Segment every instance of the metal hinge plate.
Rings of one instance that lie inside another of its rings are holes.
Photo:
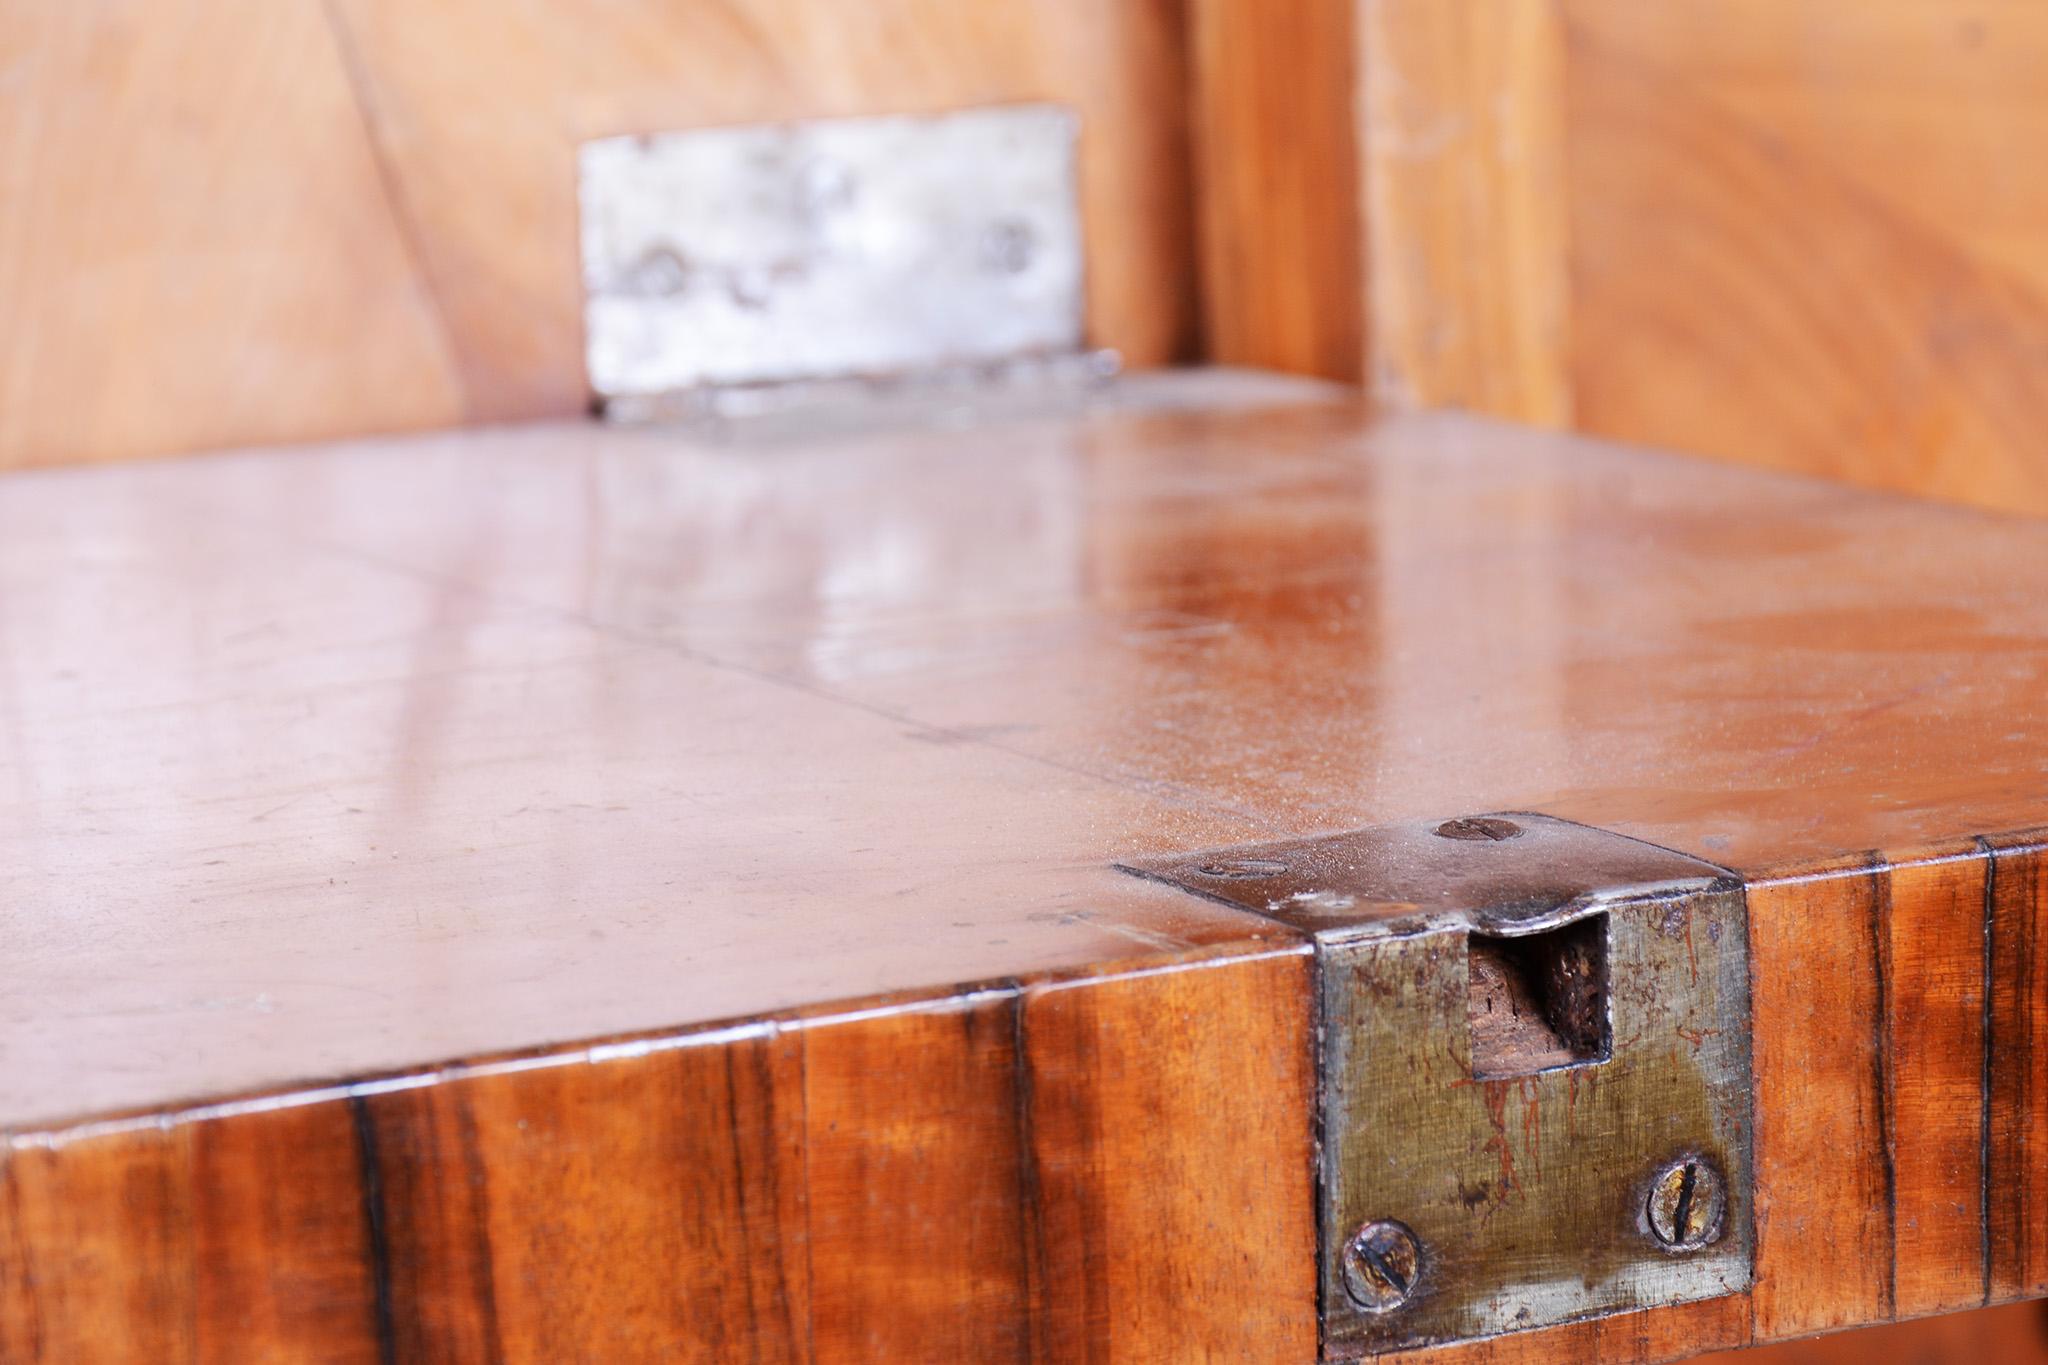
[[[1115,368],[1114,354],[1083,350],[1083,250],[1076,176],[1077,117],[1062,106],[1024,103],[931,115],[848,118],[679,131],[595,140],[579,150],[587,363],[593,388],[611,417],[738,417],[872,402],[926,404],[981,388],[1090,385]]]
[[[1751,1083],[1746,904],[1739,880],[1717,867],[1640,841],[1541,815],[1511,813],[1368,829],[1131,863],[1124,869],[1284,921],[1314,936],[1319,982],[1320,1291],[1325,1358],[1478,1338],[1632,1309],[1711,1298],[1747,1289],[1752,1267]]]

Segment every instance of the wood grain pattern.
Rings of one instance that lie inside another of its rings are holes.
[[[1199,241],[1203,355],[1212,362],[1256,366],[1356,383],[1364,376],[1365,284],[1359,114],[1358,0],[1294,0],[1278,7],[1249,0],[1196,0],[1189,8],[1195,224]]]
[[[1732,459],[2005,508],[2048,511],[2048,469],[2031,442],[2048,398],[2035,358],[2048,343],[2048,254],[2040,247],[2048,200],[2034,177],[2015,174],[2048,124],[2039,73],[2048,55],[2048,23],[2037,8],[1992,0],[1749,0],[1642,5],[1631,0],[1520,0],[1507,4],[1367,0],[1363,12],[1371,336],[1377,390],[1395,405],[1454,406]]]
[[[399,1343],[422,1359],[651,1359],[788,1361],[804,1358],[809,1309],[802,1129],[803,1076],[801,1046],[771,1023],[732,1038],[689,1039],[636,1056],[493,1072],[368,1097],[382,1181],[396,1197],[383,1202],[389,1263],[411,1273],[392,1281],[390,1296]],[[415,1126],[430,1132],[452,1124],[468,1130],[461,1162],[433,1162],[433,1146],[410,1139]],[[420,1206],[444,1215],[416,1224],[407,1214]],[[463,1217],[444,1217],[452,1200]]]
[[[1881,968],[1884,888],[1880,866],[1867,857],[1811,878],[1750,886],[1755,1129],[1757,1259],[1753,1296],[1756,1339],[1769,1340],[1888,1319],[1893,1315],[1893,1202],[1896,1185],[1888,1150],[1886,984]]]
[[[133,1126],[109,1135],[16,1147],[6,1155],[7,1231],[0,1241],[0,1262],[12,1283],[0,1297],[0,1341],[8,1359],[27,1362],[157,1360],[169,1362],[262,1359],[357,1361],[376,1359],[381,1334],[359,1145],[345,1105],[320,1103],[244,1112],[188,1127]]]
[[[5,1154],[0,1180],[5,1216],[0,1222],[0,1358],[24,1361],[149,1359],[171,1361],[192,1357],[195,1341],[189,1144],[155,1129],[54,1149],[16,1149]]]
[[[1310,956],[1300,950],[1252,961],[1050,985],[1026,993],[1023,1023],[1033,1182],[1041,1197],[1036,1233],[1042,1327],[1036,1346],[1046,1359],[1081,1361],[1203,1360],[1289,1363],[1316,1355],[1315,1256],[1312,1114]]]
[[[1571,1327],[1549,1345],[1621,1360],[1828,1327],[1951,1302],[1940,1272],[1969,1240],[1969,1125],[2016,1193],[1992,1204],[1993,1298],[2025,1292],[2042,1255],[2022,1199],[2038,1199],[2034,835],[1993,840],[1990,1126],[1981,1101],[1983,898],[1967,833],[2038,827],[2048,758],[2012,738],[2043,727],[2048,606],[2024,588],[2048,547],[2042,526],[1444,416],[1378,422],[1314,390],[1212,375],[1130,383],[1073,412],[955,431],[784,438],[772,448],[572,425],[0,479],[0,962],[0,1127],[10,1134],[0,1225],[0,1340],[11,1357],[204,1359],[237,1329],[454,1360],[613,1352],[907,1353],[1195,1358],[1314,1348],[1304,963],[1274,924],[1109,872],[1114,860],[1280,834],[1501,807],[1548,810],[1708,857],[1753,879],[1764,1259],[1753,1299]],[[295,1104],[190,1108],[252,1091]]]
[[[1017,1046],[1021,997],[1013,989],[976,998],[871,1018],[814,1021],[804,1025],[806,1173],[812,1276],[809,1346],[818,1360],[895,1360],[1024,1361],[1030,1352],[1033,1196],[1027,1180],[1023,1072]]]
[[[1055,981],[483,1063],[362,1085],[14,1147],[5,1168],[0,1339],[16,1361],[244,1359],[502,1361],[1037,1359],[1308,1360],[1314,1350],[1307,955],[1210,956],[1129,974]],[[1133,1033],[1160,1040],[1157,1051],[1127,1046]]]
[[[2048,511],[2048,470],[2033,442],[2048,400],[2037,357],[2048,342],[2048,253],[2041,248],[2042,196],[2035,177],[2011,175],[2048,126],[2038,73],[2048,56],[2048,22],[2035,6],[1919,0],[1634,4],[1626,0],[1565,0],[1570,21],[1568,149],[1572,275],[1572,385],[1580,424],[1598,433],[2000,507]]]
[[[1886,1005],[1888,1153],[1893,1183],[1893,1312],[1903,1318],[1977,1306],[1985,1301],[1982,1278],[1966,1272],[1983,1261],[1985,1219],[1984,1124],[1986,859],[1971,843],[1889,868],[1884,877],[1885,944],[1882,968]]]
[[[1565,185],[1564,32],[1555,0],[1364,0],[1365,142],[1373,384],[1376,394],[1395,407],[1456,407],[1545,426],[1566,426],[1573,414]]]
[[[2048,1294],[2048,1136],[2041,1132],[2043,1114],[2048,1111],[2048,978],[2044,971],[2042,925],[2048,894],[2048,842],[2039,830],[1985,841],[1991,858],[1987,963],[1992,989],[1985,1025],[1988,1043],[1986,1145],[1987,1167],[1986,1301]]]
[[[1703,1351],[1746,1346],[1753,1333],[1753,1306],[1750,1295],[1732,1295],[1725,1298],[1600,1319],[1594,1325],[1596,1360],[1641,1365],[1686,1357]],[[1767,1359],[1759,1357],[1756,1365],[1772,1365]]]
[[[379,166],[321,8],[311,1],[94,0],[57,6],[10,0],[0,15],[0,283],[0,468],[444,425],[464,411],[446,341],[380,183]]]

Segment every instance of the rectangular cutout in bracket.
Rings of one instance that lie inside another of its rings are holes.
[[[1602,913],[1527,935],[1503,936],[1474,932],[1467,936],[1468,993],[1467,1020],[1474,1077],[1482,1079],[1528,1075],[1570,1066],[1594,1064],[1607,1060],[1611,1051],[1611,1025],[1608,1004],[1608,922]]]

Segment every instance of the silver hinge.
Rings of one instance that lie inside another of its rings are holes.
[[[1326,1358],[1480,1338],[1619,1311],[1718,1297],[1747,1289],[1752,1273],[1751,1081],[1746,904],[1740,881],[1713,865],[1611,833],[1539,815],[1516,813],[1407,824],[1135,862],[1124,869],[1291,924],[1314,939],[1319,979],[1320,1292]]]
[[[1016,105],[924,116],[850,118],[609,138],[585,144],[579,156],[588,374],[606,413],[615,418],[686,417],[742,418],[838,405],[949,403],[978,393],[1091,386],[1116,370],[1115,355],[1083,348],[1083,251],[1076,185],[1077,118],[1060,105]]]

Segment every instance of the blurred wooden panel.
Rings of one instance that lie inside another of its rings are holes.
[[[63,4],[0,0],[0,367],[0,466],[124,457],[215,446],[448,424],[463,412],[445,340],[382,188],[377,159],[320,6],[308,0],[88,0]]]
[[[594,136],[740,122],[927,110],[1018,100],[1056,100],[1077,106],[1083,118],[1082,182],[1091,340],[1121,349],[1131,364],[1160,364],[1193,348],[1193,249],[1188,207],[1184,33],[1178,5],[1165,1],[890,0],[853,6],[822,0],[628,0],[596,9],[459,0],[425,7],[400,0],[337,0],[333,7],[351,64],[361,75],[370,121],[392,169],[395,195],[445,315],[473,419],[575,413],[585,406],[573,147]]]
[[[1358,0],[1292,0],[1280,6],[1252,0],[1194,0],[1188,9],[1191,29],[1195,208],[1200,248],[1204,355],[1215,362],[1266,367],[1356,383],[1363,379],[1365,294],[1358,124]]]
[[[852,7],[813,0],[636,0],[598,7],[231,0],[91,0],[64,6],[0,0],[0,465],[45,464],[579,411],[585,408],[573,146],[589,136],[676,127],[1054,99],[1081,110],[1091,338],[1146,366],[1192,354],[1196,342],[1184,19],[1171,1],[896,0]]]
[[[1452,406],[1749,462],[2007,508],[2048,512],[2048,463],[2033,438],[2048,413],[2048,184],[2032,170],[2048,132],[2048,10],[2024,0],[1674,0],[1363,0],[1371,339],[1377,390],[1395,406]]]
[[[1570,23],[1567,127],[1572,277],[1572,376],[1578,422],[1592,432],[2002,507],[2048,512],[2048,460],[2038,448],[2048,392],[2048,182],[2034,172],[2048,131],[2048,8],[2021,0],[1690,0],[1649,6],[1630,0],[1561,0]]]
[[[1456,407],[1543,425],[1564,425],[1571,416],[1565,228],[1562,29],[1552,0],[1358,0],[1364,14],[1366,175],[1373,383],[1380,396],[1394,406]]]

